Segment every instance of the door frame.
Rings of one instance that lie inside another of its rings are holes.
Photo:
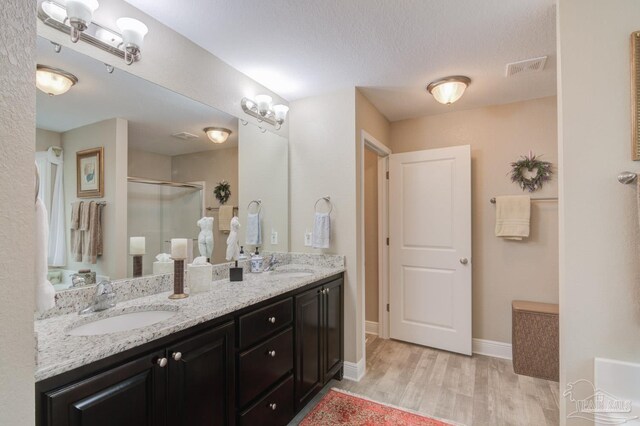
[[[363,129],[361,130],[360,145],[361,154],[360,163],[360,203],[361,207],[360,224],[360,244],[362,248],[361,263],[363,292],[361,299],[362,313],[361,317],[362,327],[362,344],[364,365],[366,365],[366,321],[365,308],[366,280],[365,257],[365,229],[364,190],[364,149],[370,149],[378,155],[378,300],[378,336],[385,339],[389,339],[389,314],[386,309],[388,303],[389,275],[389,252],[386,240],[389,234],[388,217],[388,181],[386,175],[388,171],[388,162],[389,156],[393,151]]]

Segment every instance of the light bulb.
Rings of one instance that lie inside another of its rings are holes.
[[[257,105],[258,113],[263,117],[267,115],[271,107],[272,101],[272,97],[268,95],[258,95],[255,97],[255,101]]]
[[[275,119],[278,124],[282,124],[284,121],[289,110],[289,107],[285,105],[279,104],[274,106],[273,105],[274,116],[275,114]]]

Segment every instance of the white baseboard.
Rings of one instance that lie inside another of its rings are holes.
[[[472,341],[472,349],[473,353],[483,355],[511,360],[512,358],[512,345],[507,343],[488,340],[474,338]]]
[[[379,326],[378,322],[370,321],[365,321],[365,331],[368,335],[369,334],[379,335]]]
[[[343,364],[343,378],[349,380],[359,382],[365,374],[366,367],[365,358],[363,357],[356,363],[354,363],[345,361]]]

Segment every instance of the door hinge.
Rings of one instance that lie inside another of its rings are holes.
[[[389,177],[389,171],[386,171],[386,178],[388,181]]]
[[[390,304],[387,304],[386,307],[387,312],[390,312]]]
[[[386,245],[389,246],[389,241],[390,241],[388,236],[386,239]]]

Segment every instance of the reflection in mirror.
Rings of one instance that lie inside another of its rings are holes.
[[[244,228],[248,215],[245,203],[254,198],[262,200],[260,247],[276,251],[288,251],[288,140],[269,132],[263,132],[253,125],[240,126],[237,118],[118,69],[110,73],[105,64],[67,48],[56,54],[49,41],[38,37],[38,63],[73,75],[78,81],[65,93],[54,96],[37,90],[36,162],[41,170],[40,193],[50,217],[49,278],[58,290],[95,283],[104,279],[118,279],[134,276],[133,253],[143,253],[141,275],[173,272],[170,259],[161,253],[170,253],[170,239],[186,238],[191,242],[189,249],[191,259],[204,253],[212,263],[224,263],[230,218],[237,215]],[[247,253],[256,247],[245,247]]]

